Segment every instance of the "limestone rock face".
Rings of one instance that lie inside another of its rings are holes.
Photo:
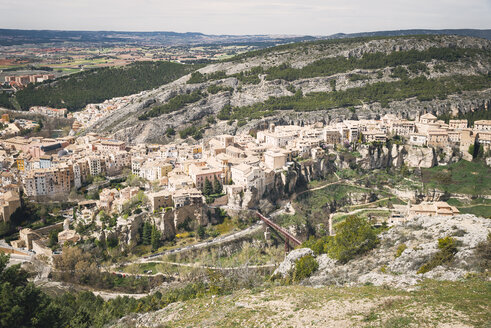
[[[290,274],[295,265],[295,262],[299,259],[305,256],[309,255],[313,255],[313,251],[309,248],[299,248],[301,249],[296,249],[292,251],[286,256],[284,260],[274,272],[273,275],[280,275],[283,277],[285,277]]]
[[[174,215],[173,211],[165,211],[161,217],[160,222],[158,222],[159,229],[162,233],[162,237],[165,239],[172,239],[175,237],[176,233],[176,227],[174,224]]]
[[[255,189],[246,190],[241,193],[229,195],[228,207],[232,209],[239,209],[258,208],[267,213],[269,208],[279,200],[287,198],[294,193],[304,190],[310,181],[322,179],[336,171],[348,168],[354,164],[365,170],[392,168],[399,169],[403,164],[409,167],[424,168],[432,167],[437,164],[436,156],[433,149],[406,145],[392,144],[389,149],[386,145],[375,146],[371,145],[359,145],[356,149],[360,156],[352,155],[331,150],[322,157],[296,162],[285,171],[279,171],[274,174],[273,182],[266,187],[266,191],[261,194]],[[411,195],[411,199],[440,200],[444,193],[435,190],[433,195],[429,193],[424,195]],[[353,204],[368,202],[367,195],[354,193],[349,196]]]
[[[419,216],[408,222],[393,227],[379,236],[380,244],[376,248],[364,255],[354,259],[345,264],[341,264],[331,259],[326,255],[317,256],[316,259],[319,264],[319,269],[303,283],[313,285],[360,285],[368,283],[376,285],[387,285],[402,288],[408,288],[427,278],[443,280],[456,280],[461,279],[470,272],[477,270],[479,261],[474,252],[478,243],[485,241],[491,228],[491,221],[487,219],[468,214],[463,214],[450,217],[437,217]],[[426,273],[422,274],[417,273],[420,267],[431,259],[438,251],[438,238],[453,237],[457,242],[457,252],[451,262],[437,267]],[[403,244],[407,246],[400,256],[396,257],[397,248]],[[285,267],[290,270],[293,262],[286,259],[282,272],[286,272]]]
[[[414,168],[431,168],[437,164],[436,159],[435,153],[433,148],[426,148],[422,147],[408,146],[407,149],[407,155],[405,156],[406,162],[406,166]]]

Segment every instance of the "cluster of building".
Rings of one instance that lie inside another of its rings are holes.
[[[446,202],[442,201],[437,201],[435,202],[423,202],[419,204],[412,204],[409,201],[407,205],[393,205],[394,209],[392,212],[392,214],[387,223],[392,224],[404,223],[405,222],[412,219],[417,216],[452,216],[460,214],[460,211],[454,206],[450,205]]]
[[[30,83],[33,83],[42,82],[46,80],[50,80],[55,78],[54,74],[34,74],[36,75],[32,75],[10,76],[5,76],[5,82],[9,84],[10,86],[15,87],[23,87]]]
[[[73,190],[89,184],[96,177],[113,177],[120,181],[132,174],[134,179],[144,183],[119,188],[109,187],[100,189],[98,199],[80,202],[77,211],[77,220],[87,223],[96,217],[96,225],[104,225],[98,214],[102,209],[107,213],[134,213],[129,221],[125,215],[118,216],[116,228],[126,227],[126,231],[136,232],[144,214],[133,209],[131,205],[146,199],[150,211],[162,213],[163,234],[175,234],[180,223],[188,217],[206,218],[206,200],[212,208],[226,205],[232,209],[247,209],[254,194],[259,198],[273,188],[278,173],[290,169],[295,158],[322,158],[328,150],[360,142],[371,143],[384,142],[397,135],[402,142],[423,147],[434,147],[459,146],[467,153],[467,147],[477,141],[485,145],[491,131],[491,121],[476,121],[471,129],[465,120],[452,120],[447,124],[427,113],[415,121],[402,120],[392,115],[386,115],[379,120],[350,120],[326,124],[276,126],[272,123],[268,129],[257,132],[255,136],[247,134],[215,136],[194,145],[184,143],[163,145],[149,144],[128,145],[124,142],[103,137],[93,133],[78,137],[70,136],[60,138],[22,137],[18,136],[1,140],[0,159],[0,221],[8,221],[14,212],[21,206],[20,192],[34,200],[66,200]],[[443,202],[435,202],[401,207],[399,216],[393,214],[392,221],[402,221],[417,215],[454,215],[459,213],[455,207]],[[20,238],[11,244],[17,248],[24,247],[49,257],[53,255],[46,238],[47,231],[24,229],[20,231]],[[80,236],[70,228],[67,220],[58,236],[60,243],[79,240]],[[209,198],[209,186],[213,185],[214,197]]]
[[[443,121],[439,120],[433,115],[428,113],[420,117],[418,121],[414,122],[415,131],[408,134],[400,134],[408,137],[409,144],[422,146],[443,147],[454,146],[459,147],[460,151],[467,157],[469,146],[473,145],[477,142],[485,148],[485,150],[489,150],[491,146],[491,120],[479,120],[474,122],[473,128],[468,127],[468,120],[450,120],[448,124]]]
[[[68,112],[67,108],[53,108],[45,106],[34,106],[29,109],[29,112],[34,113],[40,114],[52,117],[57,117],[62,118],[67,116]]]
[[[466,154],[470,145],[474,145],[477,142],[485,147],[485,149],[489,149],[491,142],[491,120],[485,120],[475,121],[473,128],[468,127],[468,120],[450,120],[448,124],[438,118],[429,112],[417,118],[415,121],[399,119],[394,115],[388,114],[383,117],[379,120],[370,120],[346,121],[326,127],[324,133],[326,142],[334,143],[341,142],[352,142],[358,140],[364,142],[384,142],[391,136],[398,136],[403,137],[408,144],[419,146],[442,147],[455,146],[459,147],[462,153]]]
[[[9,114],[2,114],[0,121],[0,136],[9,136],[16,135],[20,134],[23,130],[30,130],[39,127],[39,123],[35,121],[24,119],[16,119],[11,122]]]
[[[168,207],[203,203],[202,191],[207,182],[222,184],[224,194],[229,197],[238,197],[245,192],[252,191],[262,195],[274,181],[275,172],[288,169],[295,157],[310,157],[314,159],[322,156],[327,148],[357,142],[383,142],[393,136],[400,136],[409,143],[417,146],[444,147],[452,144],[459,145],[465,154],[469,146],[477,140],[484,145],[489,145],[491,130],[491,121],[476,121],[473,128],[469,128],[466,120],[452,120],[447,124],[430,114],[425,114],[416,121],[401,120],[392,115],[386,115],[379,120],[351,120],[325,125],[320,123],[306,126],[276,126],[272,124],[267,130],[259,131],[255,137],[247,134],[233,136],[229,135],[216,136],[197,145],[179,144],[156,145],[144,144],[129,146],[123,142],[104,138],[92,133],[78,138],[71,136],[56,139],[15,137],[1,141],[4,153],[3,162],[8,157],[14,161],[24,193],[30,198],[65,199],[72,189],[81,187],[92,176],[119,176],[125,169],[147,181],[147,194],[152,210]],[[138,188],[126,188],[122,190],[104,189],[100,194],[99,207],[109,211],[121,211],[124,204],[138,193]]]
[[[63,222],[42,228],[35,230],[28,228],[21,229],[19,232],[19,239],[11,241],[11,245],[15,248],[20,249],[26,249],[32,251],[37,255],[42,255],[49,259],[51,259],[53,255],[53,251],[49,246],[49,233],[54,230],[64,229],[58,233],[57,236],[59,245],[63,245],[67,242],[76,242],[80,240],[80,235],[74,230],[70,228],[70,220],[66,218]]]

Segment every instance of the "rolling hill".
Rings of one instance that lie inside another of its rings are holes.
[[[146,92],[139,96],[139,101],[127,106],[94,125],[91,130],[110,134],[130,142],[168,142],[166,130],[171,127],[177,130],[192,127],[196,136],[205,136],[217,133],[233,133],[239,129],[250,130],[271,122],[310,122],[346,118],[376,117],[390,112],[409,118],[415,118],[418,113],[430,111],[438,115],[451,113],[455,115],[486,106],[490,101],[491,40],[450,35],[418,35],[414,36],[349,38],[288,44],[241,54],[231,59],[204,67],[157,89]]]

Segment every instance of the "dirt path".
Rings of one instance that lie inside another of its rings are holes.
[[[252,226],[240,231],[227,235],[218,237],[214,239],[187,246],[166,251],[154,254],[140,258],[134,260],[111,266],[110,268],[114,268],[118,267],[122,265],[126,265],[138,263],[143,263],[154,262],[157,257],[160,257],[165,255],[176,254],[191,250],[195,250],[217,245],[221,244],[225,242],[229,242],[257,232],[262,228],[262,223],[258,222]]]
[[[155,260],[146,263],[159,263],[172,265],[177,266],[195,268],[207,269],[216,270],[229,271],[249,269],[275,268],[278,264],[251,265],[238,266],[234,267],[224,267],[216,266],[202,265],[195,263],[183,263],[167,261],[159,260]],[[163,275],[163,273],[147,274],[134,273],[120,272],[116,272],[114,271],[110,273],[118,274],[122,274],[128,276],[150,276]]]
[[[74,290],[72,289],[79,290],[88,291],[92,292],[95,296],[101,296],[105,300],[113,299],[118,297],[118,296],[122,297],[126,296],[131,297],[138,299],[146,296],[152,293],[140,293],[136,294],[115,292],[111,291],[99,290],[94,290],[85,286],[74,284],[55,281],[46,281],[44,282],[38,282],[35,284],[39,287],[46,289],[57,289],[67,291]]]

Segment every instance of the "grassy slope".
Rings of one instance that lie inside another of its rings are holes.
[[[432,327],[446,325],[450,327],[487,327],[489,323],[488,315],[491,310],[491,283],[475,279],[459,282],[446,282],[426,281],[412,291],[405,291],[373,286],[351,287],[328,287],[316,288],[300,286],[278,286],[254,290],[241,290],[230,295],[213,298],[200,298],[180,303],[173,304],[159,312],[156,316],[162,327],[396,327],[419,326]],[[128,322],[125,327],[134,326]]]
[[[428,169],[422,169],[423,181],[427,187],[435,188],[452,193],[467,194],[472,195],[491,194],[491,168],[481,161],[477,162],[470,162],[462,160],[458,162],[447,166],[439,166]]]

